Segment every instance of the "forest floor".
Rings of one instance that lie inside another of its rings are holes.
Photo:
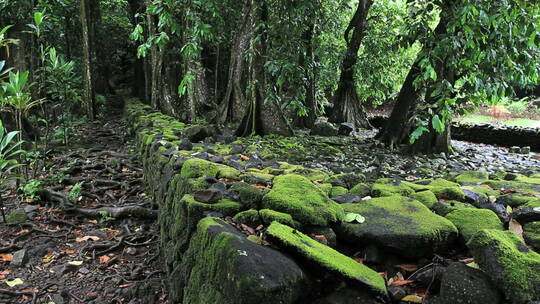
[[[161,284],[161,266],[158,258],[159,229],[155,221],[157,216],[145,194],[142,179],[144,173],[133,152],[132,142],[124,142],[125,128],[122,121],[121,106],[116,105],[108,114],[105,121],[86,123],[77,129],[69,146],[55,146],[47,155],[45,162],[46,174],[36,177],[45,183],[40,194],[49,198],[47,202],[36,200],[21,201],[16,199],[16,192],[11,192],[6,202],[6,213],[24,218],[22,223],[6,225],[2,220],[0,228],[0,303],[166,303],[166,297]],[[16,284],[16,290],[7,286]],[[82,185],[80,193],[75,189]],[[75,200],[78,207],[72,206]]]

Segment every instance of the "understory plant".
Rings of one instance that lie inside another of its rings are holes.
[[[34,179],[32,179],[29,181],[24,185],[19,188],[22,192],[23,193],[23,197],[28,201],[34,201],[40,198],[38,193],[42,188],[42,182],[38,180]]]
[[[6,221],[3,203],[1,195],[7,187],[7,183],[11,180],[20,179],[21,175],[16,173],[16,169],[24,165],[19,162],[18,157],[20,154],[24,154],[25,151],[20,148],[23,142],[15,138],[19,133],[18,131],[14,131],[7,133],[4,128],[2,121],[0,119],[0,208],[2,211],[2,216],[5,223]]]

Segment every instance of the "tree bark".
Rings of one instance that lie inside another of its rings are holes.
[[[83,57],[84,82],[85,90],[85,106],[87,115],[90,120],[94,120],[96,112],[95,96],[94,79],[92,61],[92,37],[90,32],[91,22],[90,7],[92,0],[81,0],[80,7],[81,12],[80,13],[82,27]]]
[[[369,10],[373,4],[373,0],[360,0],[354,16],[345,32],[345,39],[347,42],[347,51],[342,63],[340,79],[334,100],[334,108],[329,121],[338,123],[345,122],[353,122],[357,126],[361,127],[372,128],[368,120],[367,115],[359,99],[354,82],[354,68],[357,62],[359,49],[364,36],[367,24],[367,18]],[[352,31],[351,38],[348,37]]]
[[[248,50],[252,36],[253,28],[253,0],[245,0],[243,7],[242,20],[238,23],[236,31],[235,40],[231,52],[229,63],[229,71],[226,91],[218,110],[217,123],[224,123],[228,121],[234,121],[243,115],[238,111],[246,106],[245,86],[241,84],[245,70],[245,61],[244,57]]]
[[[144,102],[148,102],[146,99],[146,85],[145,60],[142,58],[136,58],[133,63],[132,68],[134,75],[132,86],[132,91],[134,95]],[[131,14],[131,21],[133,25],[137,25],[137,21],[134,15],[139,14],[144,12],[145,5],[143,0],[130,0],[129,3]],[[137,47],[133,47],[132,51],[135,55],[137,52]]]

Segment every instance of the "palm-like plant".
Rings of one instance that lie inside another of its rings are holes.
[[[23,120],[28,114],[31,109],[44,101],[44,99],[32,100],[32,97],[28,89],[34,84],[28,84],[28,80],[29,72],[27,71],[22,73],[16,72],[18,73],[9,72],[9,82],[5,82],[3,85],[3,107],[6,108],[15,114],[17,128],[20,132],[18,133],[19,141],[22,141],[23,123],[22,125]],[[0,97],[2,97],[2,93],[0,93]]]
[[[19,133],[19,131],[14,131],[7,133],[4,128],[2,121],[0,119],[0,190],[4,190],[8,181],[21,178],[22,177],[14,172],[16,168],[23,166],[23,164],[19,163],[17,156],[25,152],[25,151],[19,148],[23,142],[19,140],[13,140]],[[4,223],[6,221],[1,194],[4,191],[0,191],[0,207]]]

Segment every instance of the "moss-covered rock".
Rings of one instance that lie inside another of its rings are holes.
[[[216,164],[218,170],[217,175],[218,178],[236,179],[240,176],[241,172],[238,170],[234,168],[221,164]]]
[[[498,196],[496,202],[502,204],[506,205],[504,206],[509,206],[513,208],[516,208],[536,199],[535,197],[527,196],[523,196],[512,194],[508,194],[504,195]]]
[[[416,200],[424,204],[426,207],[431,208],[438,200],[434,193],[433,192],[429,190],[424,190],[426,191],[422,191],[414,193],[410,196],[411,198]]]
[[[538,222],[532,222],[527,224],[523,226],[523,231],[524,231],[523,235],[526,242],[530,245],[538,252],[540,252],[540,221],[536,221]]]
[[[386,178],[383,178],[376,180],[371,189],[371,195],[374,197],[378,197],[397,196],[395,195],[402,196],[408,196],[412,195],[415,191],[411,187],[400,181]]]
[[[392,197],[376,198],[353,204],[342,204],[346,213],[356,213],[362,215],[366,220],[362,223],[342,223],[335,227],[338,238],[346,242],[360,246],[371,244],[384,248],[406,257],[416,258],[431,254],[435,250],[439,250],[451,246],[458,234],[457,228],[448,220],[433,213],[420,202],[402,196],[390,196]]]
[[[185,161],[182,167],[180,174],[182,178],[195,178],[207,176],[211,176],[215,177],[218,173],[218,169],[217,165],[213,163],[206,160],[196,158],[192,158]]]
[[[456,182],[462,185],[470,185],[479,184],[483,183],[489,179],[489,176],[487,172],[475,171],[471,171],[469,172],[465,172],[461,174],[456,177]]]
[[[444,273],[441,281],[440,296],[441,304],[497,304],[501,303],[502,298],[500,293],[485,273],[481,270],[470,267],[462,263],[456,262],[450,265]]]
[[[248,184],[244,182],[238,182],[233,185],[229,190],[231,192],[237,194],[241,203],[248,208],[258,209],[263,196],[263,192],[262,190]]]
[[[259,212],[260,217],[264,225],[269,225],[274,221],[278,222],[282,224],[290,226],[295,228],[299,228],[301,225],[300,223],[294,220],[290,214],[280,212],[268,209],[261,209]]]
[[[293,260],[279,252],[267,246],[259,245],[249,240],[233,227],[222,220],[215,218],[206,218],[201,220],[185,254],[182,263],[173,273],[169,281],[170,287],[170,302],[175,303],[208,304],[212,303],[237,304],[246,304],[297,303],[302,296],[309,290],[309,281],[304,273]]]
[[[463,208],[451,212],[445,216],[449,220],[457,227],[464,240],[467,241],[477,232],[483,229],[503,230],[503,224],[498,217],[493,211],[486,209],[467,208]]]
[[[509,231],[489,230],[481,230],[473,236],[467,244],[475,259],[475,261],[491,278],[495,283],[503,292],[509,303],[517,304],[521,304],[540,299],[540,264],[540,254],[531,250],[513,233]]]
[[[344,187],[338,186],[333,186],[330,191],[330,197],[334,197],[346,194],[348,193],[348,189]]]
[[[433,205],[431,209],[441,216],[445,216],[453,211],[465,208],[476,208],[472,205],[467,203],[463,203],[458,201],[438,201]]]
[[[302,223],[319,226],[326,226],[330,223],[339,221],[344,215],[343,210],[340,205],[330,200],[325,193],[308,179],[299,175],[290,174],[276,177],[271,191],[263,197],[262,203],[262,207],[289,214],[293,217],[293,219]]]
[[[382,296],[386,296],[386,285],[384,279],[375,271],[365,266],[329,247],[318,242],[298,231],[288,226],[273,222],[267,229],[266,234],[272,241],[278,244],[296,256],[309,263],[325,269],[339,276],[347,281],[365,286],[375,293]]]
[[[512,217],[522,224],[526,224],[527,223],[536,221],[540,221],[540,199],[537,199],[530,201],[513,210]]]
[[[339,174],[330,176],[329,178],[325,180],[325,182],[330,183],[334,186],[344,187],[345,188],[350,189],[356,185],[360,183],[362,183],[366,181],[366,177],[365,176],[361,174],[349,173],[342,173],[344,174]]]
[[[316,183],[315,185],[320,189],[328,196],[330,196],[332,188],[333,188],[331,184],[329,183]]]
[[[484,183],[496,190],[500,190],[502,191],[507,190],[511,190],[523,195],[532,195],[540,193],[540,185],[525,182],[515,181],[497,181],[489,180]]]
[[[349,191],[352,194],[357,195],[361,197],[365,197],[371,194],[371,187],[368,185],[364,183],[360,183],[356,185]]]
[[[233,217],[233,221],[236,223],[245,224],[251,227],[256,227],[262,223],[261,219],[257,210],[251,209],[249,210],[243,211],[238,213]]]

